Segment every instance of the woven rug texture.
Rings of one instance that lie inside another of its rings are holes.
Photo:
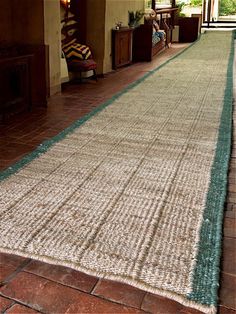
[[[231,89],[232,73],[229,69],[232,58],[232,32],[210,32],[201,36],[200,40],[165,65],[150,73],[104,105],[102,109],[79,121],[50,141],[43,144],[33,153],[1,174],[0,193],[0,211],[1,251],[29,257],[50,263],[68,266],[86,273],[131,284],[142,289],[168,297],[207,313],[214,313],[217,300],[221,228],[231,128]]]

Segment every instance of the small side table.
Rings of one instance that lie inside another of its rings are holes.
[[[115,69],[132,63],[132,39],[133,29],[131,28],[122,27],[119,29],[112,29],[112,68]]]

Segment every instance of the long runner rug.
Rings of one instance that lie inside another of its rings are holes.
[[[0,202],[1,217],[0,221],[1,239],[0,245],[3,252],[13,253],[47,262],[71,267],[90,274],[131,284],[144,290],[168,297],[207,313],[214,313],[216,309],[219,268],[221,232],[231,137],[233,40],[231,32],[208,32],[200,40],[181,54],[141,79],[98,109],[51,140],[42,144],[38,149],[15,165],[1,173]]]

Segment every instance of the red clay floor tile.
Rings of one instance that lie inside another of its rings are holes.
[[[44,278],[25,272],[21,272],[10,282],[0,290],[3,296],[6,296],[24,304],[38,311],[42,311],[44,313],[71,313],[75,314],[96,313],[130,313],[139,314],[144,313],[143,311],[104,300],[95,296],[93,296],[48,280]]]
[[[0,296],[0,312],[3,313],[4,313],[6,309],[10,307],[14,302],[14,301]]]
[[[93,291],[93,294],[115,302],[134,307],[139,308],[141,307],[142,302],[145,295],[145,292],[129,285],[113,281],[101,279],[98,283]]]
[[[25,261],[26,261],[26,258],[20,257],[15,255],[11,255],[2,253],[0,253],[0,281],[1,283],[13,272]]]
[[[225,237],[223,241],[223,248],[222,265],[222,271],[236,276],[236,239],[232,238],[227,238]]]
[[[229,193],[230,192],[236,193],[236,184],[229,184],[228,189]]]
[[[149,293],[147,293],[144,298],[141,308],[145,311],[154,314],[164,314],[162,313],[175,314],[180,312],[180,311],[183,307],[180,303],[170,300],[166,298],[162,297]]]
[[[32,261],[25,269],[25,271],[33,273],[51,280],[62,284],[68,286],[81,290],[85,292],[91,292],[98,280],[98,278],[84,274],[84,273],[76,271],[70,268],[44,263],[37,261]]]
[[[236,238],[236,220],[234,219],[229,218],[225,218],[224,221],[224,235],[225,237]]]
[[[224,273],[221,274],[221,278],[220,297],[219,304],[226,307],[227,308],[232,309],[236,309],[236,277],[232,275]]]
[[[198,310],[186,307],[183,307],[178,314],[202,314],[204,313]]]
[[[5,313],[10,314],[32,314],[41,313],[30,308],[17,304],[16,304],[14,305],[8,309]]]
[[[227,308],[223,306],[219,306],[218,313],[219,314],[236,314],[236,310],[234,310]]]
[[[230,192],[228,195],[227,200],[228,202],[233,203],[235,204],[236,202],[236,193]],[[234,173],[236,173],[236,168],[235,171]]]
[[[233,207],[234,207],[234,205],[233,203],[230,210],[226,210],[225,213],[225,217],[227,218],[236,219],[236,212]]]

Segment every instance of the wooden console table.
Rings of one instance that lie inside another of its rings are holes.
[[[112,32],[112,69],[116,69],[122,66],[130,64],[132,61],[132,38],[133,30],[134,29],[126,27],[128,28],[120,28],[119,30],[113,29]]]

